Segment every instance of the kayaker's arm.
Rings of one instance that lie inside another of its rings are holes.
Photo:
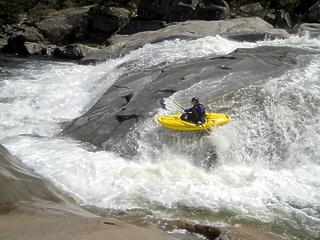
[[[188,109],[183,109],[185,113],[186,112],[192,112],[193,107]]]

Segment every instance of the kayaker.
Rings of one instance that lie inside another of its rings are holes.
[[[206,115],[205,114],[205,107],[200,103],[198,98],[197,97],[193,97],[191,100],[193,107],[192,107],[188,109],[184,109],[184,111],[187,113],[183,114],[182,113],[181,119],[185,121],[191,122],[199,125],[204,124]]]

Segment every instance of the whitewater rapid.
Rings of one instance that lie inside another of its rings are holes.
[[[159,65],[166,65],[212,54],[222,55],[231,52],[237,48],[253,48],[259,46],[287,46],[310,49],[320,52],[320,40],[294,36],[286,40],[267,40],[256,43],[241,43],[224,39],[218,36],[189,41],[174,40],[146,46],[118,59],[110,60],[96,66],[83,66],[70,62],[61,62],[43,59],[0,57],[0,142],[39,174],[48,179],[65,194],[74,197],[81,205],[103,214],[111,214],[117,217],[133,217],[145,219],[182,219],[202,223],[222,226],[261,225],[292,238],[314,239],[320,231],[320,146],[319,142],[320,124],[320,55],[316,55],[306,67],[302,64],[279,78],[265,80],[236,90],[221,92],[223,81],[231,80],[234,76],[227,76],[218,84],[212,85],[209,80],[197,84],[191,88],[177,93],[165,100],[166,109],[158,109],[156,114],[139,126],[139,138],[133,132],[131,137],[136,138],[139,146],[138,155],[125,159],[111,152],[95,151],[94,147],[59,136],[60,131],[69,121],[86,112],[118,77]],[[154,120],[158,116],[177,113],[179,109],[171,102],[174,98],[187,105],[192,97],[198,95],[209,110],[230,115],[233,121],[215,129],[211,135],[206,134],[177,132],[162,127]]]

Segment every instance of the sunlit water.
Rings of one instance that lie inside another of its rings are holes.
[[[314,239],[320,231],[320,149],[319,145],[320,123],[320,55],[316,56],[308,66],[297,68],[278,78],[270,79],[239,89],[221,92],[217,83],[210,85],[210,79],[178,93],[165,101],[168,109],[157,109],[157,116],[176,113],[180,110],[171,101],[175,99],[188,104],[191,96],[198,95],[209,110],[230,115],[233,120],[226,125],[214,129],[212,134],[176,132],[161,126],[152,117],[139,126],[138,155],[126,160],[111,152],[93,151],[91,147],[59,136],[63,123],[70,121],[88,110],[112,83],[122,75],[129,74],[157,65],[166,65],[212,54],[226,54],[237,48],[252,48],[265,45],[294,47],[312,49],[319,52],[320,40],[295,37],[285,40],[265,41],[257,43],[238,43],[218,37],[208,37],[191,41],[174,40],[146,46],[120,59],[111,60],[96,66],[83,66],[72,63],[28,58],[16,58],[1,56],[0,61],[0,142],[37,172],[49,180],[65,194],[73,196],[80,204],[100,213],[125,218],[133,217],[147,219],[180,219],[221,226],[261,225],[280,233],[299,239]],[[223,81],[231,80],[233,76],[227,76]]]

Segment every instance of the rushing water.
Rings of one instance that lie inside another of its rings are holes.
[[[177,93],[165,101],[168,109],[157,109],[158,113],[139,126],[139,154],[131,159],[124,159],[112,152],[92,151],[92,147],[59,136],[62,126],[87,110],[117,78],[124,74],[130,74],[158,64],[165,65],[215,53],[226,54],[239,47],[250,48],[263,45],[286,46],[313,49],[320,52],[320,40],[294,36],[287,40],[264,41],[257,43],[238,43],[218,37],[208,37],[192,41],[175,40],[147,46],[119,59],[108,61],[97,66],[82,66],[69,62],[60,62],[43,59],[0,57],[0,142],[34,170],[49,180],[65,194],[73,196],[80,204],[100,213],[124,218],[163,219],[181,219],[221,226],[262,226],[294,239],[315,239],[320,231],[320,113],[320,55],[316,55],[309,65],[298,64],[297,68],[278,78],[270,79],[237,90],[222,91],[219,84],[211,85],[210,80],[199,83],[192,88]],[[215,129],[211,135],[171,131],[161,126],[155,121],[155,117],[178,112],[178,108],[172,104],[172,98],[186,104],[193,95],[198,95],[206,106],[213,111],[228,114],[233,118],[231,122]],[[233,79],[231,74],[220,83]]]

